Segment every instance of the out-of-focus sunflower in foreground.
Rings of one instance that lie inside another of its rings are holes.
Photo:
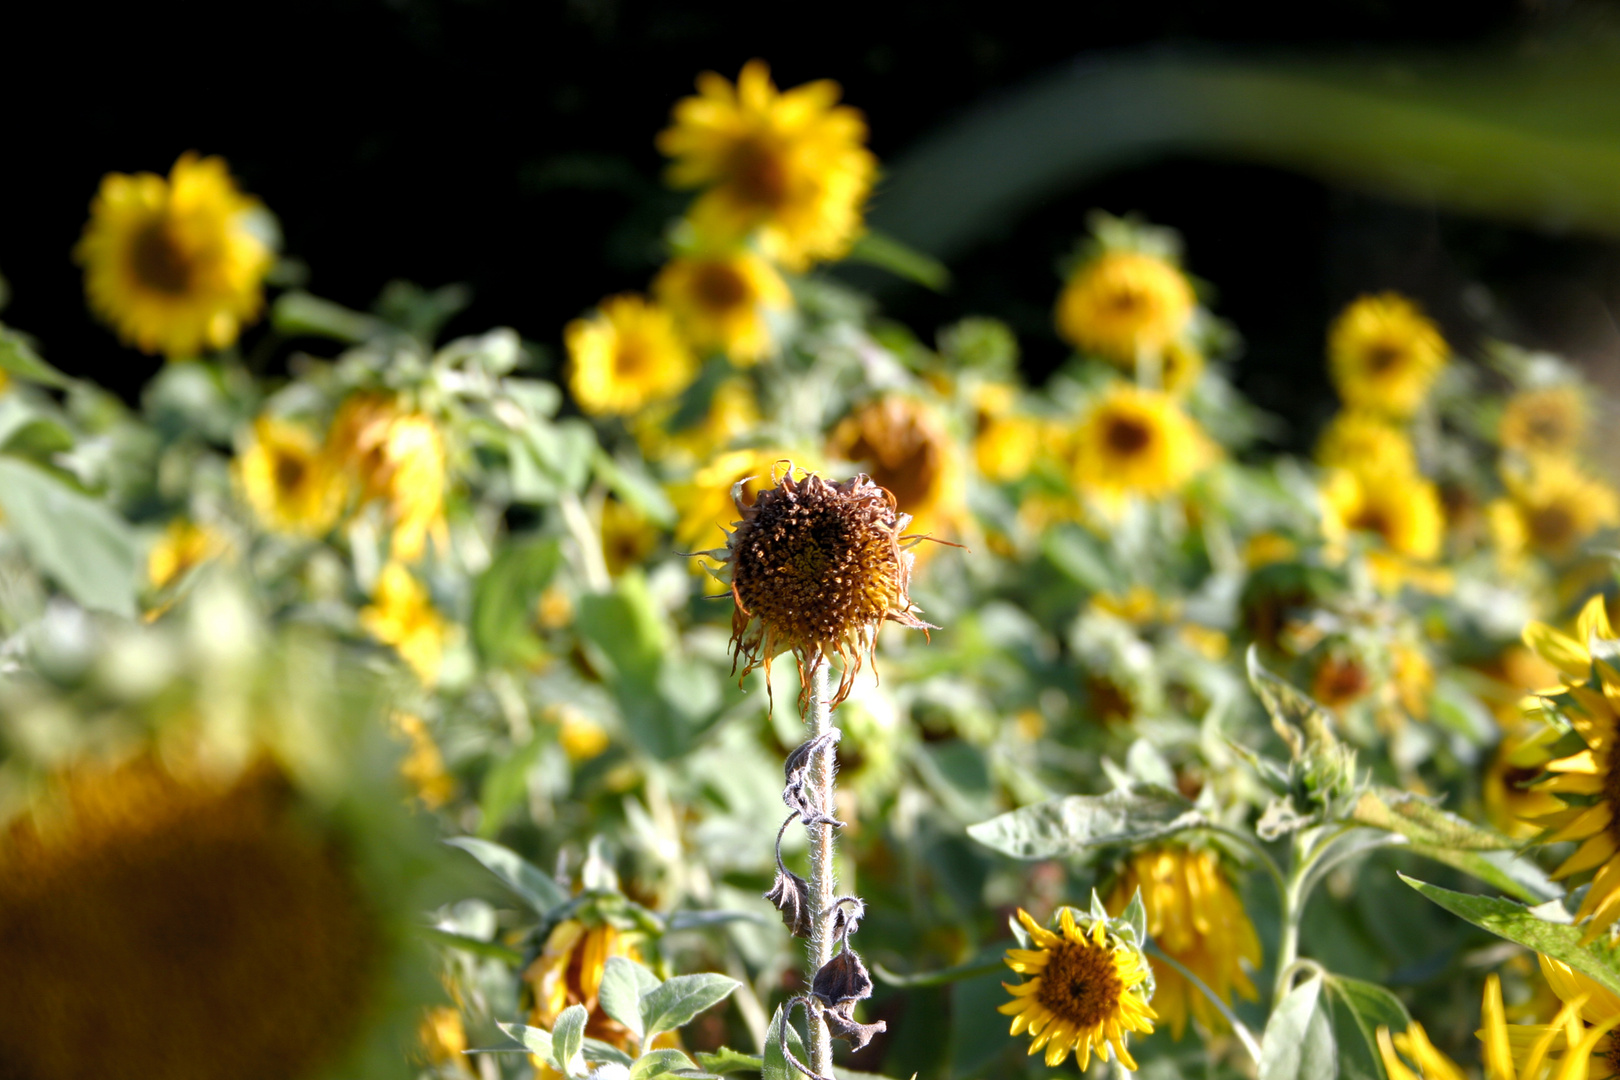
[[[1329,373],[1346,407],[1398,417],[1408,417],[1418,410],[1445,363],[1449,349],[1437,326],[1409,300],[1392,292],[1359,297],[1342,312],[1330,328],[1328,345]]]
[[[1214,853],[1182,847],[1165,847],[1134,852],[1109,894],[1105,905],[1111,914],[1119,915],[1140,888],[1150,938],[1169,956],[1190,970],[1229,1005],[1234,993],[1252,1001],[1258,994],[1243,966],[1258,969],[1262,958],[1257,932]],[[1220,1032],[1227,1023],[1210,1001],[1178,972],[1168,968],[1158,972],[1153,1006],[1178,1040],[1184,1035],[1189,1013],[1205,1031]]]
[[[569,387],[580,408],[590,415],[625,415],[677,395],[696,377],[697,363],[667,310],[631,293],[605,299],[593,315],[569,323],[564,333],[569,359]]]
[[[1016,984],[1002,984],[1014,997],[997,1010],[1012,1017],[1011,1034],[1030,1033],[1030,1055],[1045,1049],[1045,1065],[1056,1068],[1073,1051],[1082,1072],[1088,1067],[1093,1050],[1106,1062],[1111,1049],[1125,1068],[1134,1070],[1137,1066],[1126,1045],[1129,1033],[1151,1034],[1157,1014],[1148,1002],[1153,993],[1152,975],[1141,951],[1111,932],[1107,920],[1077,914],[1072,907],[1059,909],[1056,930],[1044,928],[1020,908],[1017,915],[1035,948],[1007,950],[1006,964],[1026,979]]]
[[[680,100],[673,110],[673,124],[658,135],[657,147],[673,160],[667,176],[674,187],[704,189],[689,213],[693,224],[702,235],[739,241],[754,235],[763,254],[794,270],[846,254],[861,232],[863,207],[878,169],[875,157],[865,148],[866,124],[858,110],[836,104],[841,92],[837,82],[820,80],[780,93],[771,81],[767,65],[755,59],[744,66],[735,85],[716,73],[706,72],[697,79],[698,95]]]
[[[262,281],[275,260],[262,225],[267,216],[260,202],[239,192],[222,158],[182,154],[166,179],[152,173],[106,175],[91,205],[91,215],[74,255],[86,271],[85,288],[91,309],[114,328],[121,340],[151,354],[162,353],[172,358],[193,356],[203,350],[233,345],[243,325],[257,318],[263,306]]]
[[[1081,350],[1101,357],[1132,371],[1146,354],[1162,362],[1162,354],[1183,335],[1197,305],[1192,287],[1178,267],[1161,256],[1142,252],[1117,250],[1103,253],[1081,264],[1069,279],[1056,302],[1055,321],[1060,337]]]

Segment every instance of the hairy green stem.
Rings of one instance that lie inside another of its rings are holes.
[[[834,901],[837,895],[834,859],[834,827],[824,822],[808,826],[810,846],[810,876],[808,882],[808,904],[811,926],[809,957],[809,976],[812,981],[816,972],[832,958],[835,943],[832,931]],[[829,662],[819,655],[812,664],[810,693],[805,714],[809,739],[815,740],[832,730],[829,688]],[[809,761],[809,780],[817,802],[830,816],[836,813],[834,779],[836,749],[830,739]],[[833,1073],[831,1038],[829,1029],[817,1010],[812,1007],[808,1009],[810,1068],[822,1077],[831,1077]]]

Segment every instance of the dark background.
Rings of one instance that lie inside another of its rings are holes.
[[[1344,0],[1313,5],[1308,21],[1276,21],[1273,6],[1193,1],[1072,6],[1063,22],[1021,4],[918,0],[887,4],[838,0],[768,9],[757,3],[471,0],[296,0],[274,6],[128,5],[5,16],[11,53],[30,61],[7,72],[6,158],[0,165],[0,268],[13,288],[5,321],[40,338],[51,361],[132,397],[161,361],[123,348],[84,312],[79,274],[69,256],[103,172],[166,171],[182,150],[224,154],[241,183],[280,216],[287,253],[308,263],[312,292],[365,308],[389,279],[471,283],[476,299],[449,332],[507,324],[557,352],[561,325],[610,292],[643,288],[660,259],[660,230],[686,198],[663,191],[653,137],[701,69],[734,76],[748,58],[767,59],[780,86],[832,76],[870,120],[873,149],[886,160],[973,103],[1073,57],[1124,48],[1367,49],[1501,44],[1536,35],[1572,15],[1570,5]],[[1247,343],[1237,380],[1261,404],[1295,420],[1295,441],[1331,406],[1320,368],[1324,325],[1343,302],[1364,289],[1398,287],[1420,296],[1463,349],[1482,330],[1574,354],[1600,373],[1620,361],[1620,338],[1608,313],[1620,270],[1611,244],[1462,218],[1333,188],[1282,170],[1217,161],[1158,160],[1053,198],[1001,238],[956,262],[954,289],[943,298],[906,285],[885,295],[887,310],[923,336],[967,312],[1001,315],[1021,333],[1027,373],[1038,382],[1064,355],[1048,324],[1058,256],[1070,249],[1091,207],[1138,212],[1185,233],[1192,272],[1216,285],[1216,310],[1236,323]],[[1500,301],[1487,311],[1475,282]]]

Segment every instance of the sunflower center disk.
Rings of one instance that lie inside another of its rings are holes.
[[[1106,436],[1109,447],[1121,455],[1132,455],[1140,452],[1148,446],[1152,439],[1152,432],[1147,425],[1133,418],[1120,417],[1112,420],[1108,427]]]
[[[1036,996],[1038,1001],[1060,1020],[1082,1031],[1100,1025],[1117,1011],[1125,989],[1117,972],[1113,954],[1110,950],[1085,944],[1066,942],[1053,947],[1041,977],[1042,985]]]
[[[167,223],[161,219],[146,226],[134,237],[130,251],[131,268],[141,283],[154,291],[175,296],[185,295],[190,290],[193,273],[192,261],[173,235]]]
[[[786,202],[789,194],[789,169],[781,151],[760,139],[748,139],[738,145],[731,162],[730,174],[734,188],[744,201],[767,211],[774,211]]]
[[[748,299],[749,290],[748,283],[736,269],[724,264],[715,263],[702,265],[695,276],[694,290],[703,306],[712,311],[724,313],[743,306]]]

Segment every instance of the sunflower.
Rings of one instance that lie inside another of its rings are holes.
[[[785,310],[793,304],[790,291],[778,272],[766,260],[742,247],[723,254],[698,254],[676,257],[664,266],[652,284],[655,297],[672,315],[690,345],[700,352],[721,351],[736,365],[750,366],[769,353],[773,346],[766,313]]]
[[[841,92],[837,83],[823,79],[780,93],[771,82],[767,65],[755,59],[744,66],[735,86],[710,71],[697,78],[698,96],[683,99],[673,108],[673,124],[657,136],[658,150],[673,159],[667,178],[674,187],[704,189],[689,214],[698,233],[721,240],[740,241],[753,236],[766,256],[797,272],[818,261],[843,257],[861,233],[863,207],[876,174],[877,160],[865,147],[866,125],[857,109],[835,105]]]
[[[938,412],[922,401],[894,394],[869,402],[841,420],[829,437],[828,456],[860,465],[878,486],[888,489],[912,517],[914,533],[946,536],[958,532],[965,519],[965,479],[957,448]]]
[[[331,529],[341,509],[344,495],[342,477],[331,468],[313,433],[302,425],[264,415],[254,422],[252,438],[235,461],[236,476],[249,504],[261,524],[274,530],[304,536],[321,536]]]
[[[86,270],[85,287],[91,308],[117,331],[120,340],[150,354],[163,353],[172,358],[193,356],[205,348],[223,348],[235,342],[242,326],[258,317],[263,305],[262,282],[274,261],[274,253],[263,238],[264,207],[237,189],[222,159],[187,153],[178,159],[167,180],[152,173],[106,175],[91,205],[91,215],[73,255]]]
[[[1198,427],[1166,393],[1118,383],[1106,391],[1083,415],[1075,432],[1072,457],[1073,476],[1076,486],[1110,500],[1133,494],[1151,498],[1174,493],[1213,459],[1214,449]]]
[[[600,530],[604,559],[610,574],[616,577],[631,567],[641,564],[654,550],[660,534],[640,511],[616,499],[610,498],[604,501],[602,508]]]
[[[1410,439],[1403,430],[1380,415],[1354,410],[1345,410],[1336,415],[1319,438],[1315,455],[1317,462],[1326,468],[1348,468],[1371,472],[1387,472],[1413,475],[1417,473],[1416,455]]]
[[[1252,1001],[1258,994],[1243,966],[1258,968],[1262,958],[1258,936],[1241,902],[1213,853],[1175,845],[1133,852],[1104,905],[1112,915],[1120,914],[1140,888],[1150,937],[1169,956],[1190,970],[1224,1001],[1230,1003],[1233,993]],[[1177,1041],[1183,1036],[1189,1013],[1205,1031],[1220,1032],[1228,1026],[1210,1001],[1176,970],[1160,972],[1154,997],[1156,1011],[1170,1026]]]
[[[389,394],[359,393],[351,395],[339,408],[328,434],[326,451],[334,466],[356,482],[362,502],[378,498],[385,504],[392,528],[391,551],[393,558],[412,563],[422,557],[430,534],[442,549],[449,543],[444,511],[448,472],[445,439],[438,425],[424,413],[406,411]]]
[[[1125,1069],[1138,1068],[1125,1045],[1130,1032],[1150,1034],[1157,1015],[1147,1001],[1152,994],[1152,975],[1141,952],[1111,932],[1107,920],[1091,918],[1065,906],[1058,911],[1058,931],[1043,928],[1021,908],[1017,916],[1036,948],[1008,950],[1005,963],[1015,972],[1029,977],[1017,984],[1002,984],[1014,997],[997,1011],[1012,1016],[1011,1035],[1027,1030],[1033,1037],[1030,1055],[1044,1048],[1047,1067],[1060,1065],[1073,1049],[1082,1071],[1088,1067],[1093,1049],[1106,1062],[1110,1046]]]
[[[1584,438],[1588,419],[1586,402],[1578,388],[1569,384],[1519,391],[1508,400],[1499,425],[1498,439],[1503,448],[1529,454],[1566,455],[1577,450]]]
[[[446,770],[442,754],[422,718],[414,714],[395,711],[390,718],[391,728],[409,750],[400,765],[400,773],[422,805],[429,810],[437,809],[449,801],[455,791],[455,781]]]
[[[1521,722],[1506,729],[1486,768],[1481,785],[1481,796],[1488,819],[1502,832],[1519,839],[1527,839],[1542,831],[1532,823],[1538,819],[1561,810],[1564,804],[1553,794],[1530,785],[1541,775],[1551,757],[1549,746],[1557,740],[1558,730],[1547,725]]]
[[[1505,468],[1503,478],[1525,542],[1535,551],[1555,559],[1567,557],[1584,541],[1602,528],[1620,523],[1620,500],[1611,486],[1586,474],[1572,459],[1538,456],[1528,460],[1524,467]]]
[[[590,415],[625,415],[680,394],[697,375],[697,362],[679,333],[668,311],[630,293],[605,299],[593,315],[570,322],[564,332],[569,359],[569,387],[581,409]]]
[[[1415,414],[1447,359],[1449,349],[1438,328],[1410,301],[1392,292],[1359,297],[1338,316],[1328,333],[1329,372],[1342,400],[1349,408],[1400,417]]]
[[[1494,1055],[1519,1070],[1518,1076],[1535,1076],[1538,1069],[1553,1062],[1549,1055],[1562,1054],[1567,1076],[1608,1080],[1620,1075],[1620,1040],[1612,1031],[1620,1022],[1620,997],[1585,975],[1552,958],[1537,953],[1537,962],[1548,986],[1560,1004],[1556,1018],[1549,1024],[1531,1023],[1500,1027],[1498,1031],[1490,1032],[1490,1021],[1480,1036],[1485,1043],[1488,1064]],[[1546,1066],[1545,1072],[1548,1076],[1555,1070]]]
[[[693,475],[689,482],[671,486],[670,495],[678,513],[674,534],[675,544],[684,551],[697,552],[722,544],[737,511],[732,495],[734,485],[742,482],[741,497],[744,506],[750,505],[761,491],[773,485],[773,472],[779,463],[795,456],[784,450],[778,449],[743,449],[720,454]],[[694,559],[694,570],[699,570],[699,560]]]
[[[390,562],[384,566],[375,583],[372,604],[361,609],[358,615],[360,625],[376,639],[393,647],[423,682],[430,687],[436,680],[451,626],[434,607],[426,588],[399,562]]]
[[[1620,671],[1590,653],[1593,643],[1614,640],[1601,595],[1594,597],[1581,609],[1574,639],[1543,623],[1531,622],[1524,628],[1524,643],[1559,670],[1564,692],[1544,699],[1564,716],[1587,748],[1544,764],[1547,778],[1534,789],[1541,793],[1571,797],[1570,804],[1533,820],[1543,830],[1536,843],[1579,841],[1581,845],[1551,874],[1555,881],[1593,870],[1597,872],[1575,915],[1576,923],[1590,920],[1581,941],[1591,941],[1620,918],[1620,757],[1615,754],[1618,715],[1610,700],[1620,700]]]
[[[1324,534],[1331,542],[1342,543],[1352,532],[1378,538],[1382,549],[1369,552],[1369,565],[1381,585],[1392,589],[1405,580],[1421,586],[1425,581],[1418,564],[1432,562],[1440,553],[1444,523],[1438,492],[1433,484],[1419,475],[1391,471],[1377,472],[1354,469],[1331,469],[1322,488]]]
[[[1182,337],[1196,309],[1196,297],[1186,277],[1178,267],[1161,256],[1134,251],[1112,249],[1081,264],[1070,277],[1058,299],[1054,316],[1058,335],[1082,352],[1094,354],[1133,372],[1145,354],[1161,365],[1161,384],[1168,388],[1170,382],[1163,374],[1165,352]],[[1190,358],[1182,357],[1180,367],[1185,369]]]
[[[974,425],[973,454],[980,473],[990,480],[1001,482],[1019,480],[1029,472],[1041,450],[1045,434],[1039,421],[1017,410],[1017,387],[1001,382],[983,382],[974,387],[972,394]]]
[[[184,518],[172,519],[148,553],[147,567],[148,579],[153,588],[161,590],[225,550],[228,541],[217,531]]]

